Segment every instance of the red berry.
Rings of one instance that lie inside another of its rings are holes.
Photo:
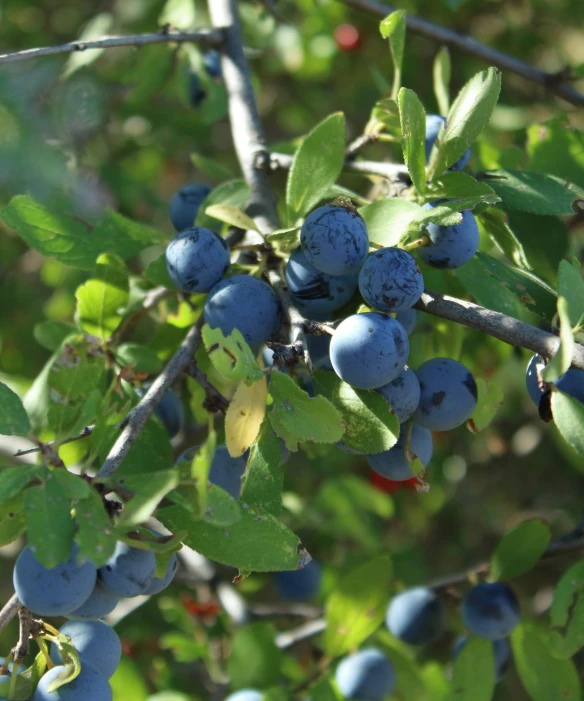
[[[347,52],[351,52],[358,48],[360,41],[360,37],[357,28],[350,24],[342,24],[337,26],[334,33],[335,40],[340,50]]]
[[[385,478],[372,470],[369,477],[369,480],[371,484],[381,491],[389,494],[393,494],[401,489],[405,489],[411,491],[417,491],[417,479],[414,477],[407,480],[398,481]]]

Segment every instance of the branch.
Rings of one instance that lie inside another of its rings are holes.
[[[206,396],[203,406],[208,411],[212,413],[221,412],[225,414],[229,406],[229,402],[215,386],[208,380],[207,375],[198,368],[193,359],[187,368],[186,372],[202,387],[205,392]]]
[[[584,106],[584,96],[563,79],[562,72],[555,74],[549,73],[528,64],[516,58],[482,44],[471,36],[463,35],[419,17],[408,14],[406,18],[407,28],[413,33],[473,55],[484,61],[501,69],[512,72],[553,92],[565,101],[577,106]],[[394,7],[372,0],[339,0],[345,4],[355,8],[363,10],[382,18],[394,11]]]
[[[229,114],[233,141],[245,181],[251,187],[252,193],[247,212],[255,221],[262,233],[266,234],[277,228],[279,224],[275,200],[267,175],[269,156],[252,88],[249,67],[243,49],[241,30],[236,0],[208,0],[209,13],[214,27],[225,27],[221,61],[223,77],[228,97]]]
[[[326,620],[322,617],[308,622],[291,631],[280,633],[276,636],[276,646],[280,649],[287,649],[302,641],[315,636],[323,632],[326,628]]]
[[[86,426],[78,435],[64,439],[58,442],[58,446],[59,446],[80,440],[91,435],[94,429],[93,425],[89,426]],[[37,452],[42,449],[39,447],[20,450],[12,456],[15,457],[20,457],[32,453]],[[52,448],[58,441],[52,441],[43,445],[46,447]]]
[[[125,426],[98,473],[97,477],[110,477],[116,472],[133,445],[164,394],[192,360],[195,352],[201,340],[201,329],[204,323],[204,318],[203,314],[187,334],[180,347],[161,373],[152,384],[137,406],[129,414]]]
[[[284,617],[312,619],[322,616],[323,611],[321,607],[316,606],[304,603],[290,603],[288,604],[256,604],[250,607],[250,612],[253,618],[263,618]]]
[[[19,621],[19,639],[12,651],[14,658],[14,662],[18,664],[29,654],[29,639],[34,625],[34,621],[31,612],[23,606],[21,606],[18,611]]]
[[[363,160],[353,160],[354,156],[349,154],[344,163],[344,170],[369,175],[376,175],[391,180],[399,179],[409,174],[406,166],[402,164],[388,163]],[[293,160],[293,156],[285,154],[273,153],[271,155],[270,167],[274,170],[279,168],[286,169],[290,168]]]
[[[487,309],[468,301],[425,291],[414,308],[428,313],[478,330],[488,334],[508,344],[525,348],[541,355],[546,358],[552,358],[558,350],[560,345],[560,340],[557,336],[501,313]],[[574,347],[572,366],[584,370],[584,346],[576,343]]]
[[[20,602],[16,594],[13,594],[12,596],[5,605],[0,612],[0,632],[4,629],[17,614],[20,606]]]
[[[35,48],[0,55],[0,64],[29,60],[47,56],[67,53],[80,52],[91,49],[101,49],[131,46],[138,48],[148,45],[174,42],[179,43],[197,43],[209,48],[220,47],[223,40],[223,34],[220,28],[213,29],[202,29],[190,32],[182,32],[171,30],[162,30],[158,33],[121,36],[107,36],[93,41],[73,41],[58,46]]]

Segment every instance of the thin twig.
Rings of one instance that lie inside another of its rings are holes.
[[[347,147],[345,151],[345,157],[347,161],[354,160],[359,153],[367,146],[377,141],[379,137],[378,134],[372,133],[365,133],[353,140]]]
[[[323,611],[321,607],[303,603],[291,603],[287,604],[256,604],[250,607],[250,612],[253,618],[265,618],[284,617],[313,619],[323,615]]]
[[[408,175],[408,171],[406,166],[402,164],[389,163],[361,160],[353,160],[350,158],[345,160],[344,169],[349,172],[361,173],[365,175],[376,175],[391,180],[398,180]],[[271,156],[270,166],[273,171],[279,168],[288,169],[292,166],[293,156],[286,154],[276,153],[272,153]]]
[[[255,221],[262,233],[266,234],[278,228],[279,224],[275,200],[267,175],[269,163],[269,155],[251,84],[249,67],[243,49],[241,30],[236,0],[209,0],[208,5],[209,13],[214,27],[224,27],[224,38],[221,63],[224,82],[228,97],[229,114],[233,141],[245,181],[251,187],[252,193],[247,212]]]
[[[201,340],[201,329],[204,323],[203,314],[190,330],[177,351],[162,372],[151,385],[137,406],[133,408],[128,417],[124,428],[115,443],[98,473],[98,477],[110,477],[116,472],[133,445],[164,394],[192,360],[194,355]]]
[[[275,641],[278,648],[283,649],[287,649],[302,641],[315,636],[323,632],[326,628],[326,620],[323,618],[317,618],[302,625],[290,631],[279,633],[276,637]]]
[[[549,73],[528,64],[514,57],[484,45],[471,36],[460,34],[450,29],[433,23],[420,17],[408,14],[406,19],[407,27],[412,33],[417,34],[426,38],[473,55],[492,65],[516,74],[554,93],[565,101],[577,106],[584,106],[584,94],[580,93],[565,80],[565,72]],[[339,0],[345,4],[365,11],[380,17],[385,17],[397,8],[372,0]]]
[[[16,594],[13,594],[12,596],[0,611],[0,632],[4,629],[17,614],[20,606],[20,602]]]
[[[547,358],[553,357],[560,347],[560,340],[557,336],[509,316],[480,306],[471,302],[431,292],[425,291],[414,308],[428,313],[478,330],[488,334],[508,344],[528,349]],[[584,370],[584,346],[576,343],[574,347],[572,365],[577,368]]]
[[[56,46],[29,49],[0,55],[0,63],[10,63],[66,53],[81,52],[86,50],[124,47],[129,46],[137,48],[152,44],[171,43],[197,43],[209,48],[220,47],[223,39],[223,34],[220,28],[208,29],[205,28],[190,32],[181,32],[173,30],[167,30],[156,33],[121,36],[106,36],[96,40],[86,41],[75,41]]]
[[[171,295],[172,291],[162,286],[159,286],[149,291],[146,295],[140,308],[136,312],[125,318],[114,332],[109,341],[109,345],[116,347],[125,337],[127,337],[145,315],[159,304],[162,300]]]
[[[78,435],[59,441],[59,446],[77,441],[87,437],[91,435],[94,429],[93,425],[89,426],[86,426]],[[24,456],[31,453],[37,452],[41,449],[37,446],[37,447],[21,450],[14,454],[15,458],[19,457]],[[56,443],[56,441],[52,441],[44,445],[52,448]]]
[[[17,644],[12,650],[15,663],[20,663],[29,653],[29,641],[31,633],[33,629],[34,621],[31,612],[23,606],[21,606],[18,611],[19,621],[19,638]]]
[[[187,372],[205,391],[206,397],[203,405],[205,409],[213,413],[218,412],[226,413],[229,406],[229,402],[222,394],[208,379],[206,374],[199,369],[193,360],[187,368]]]

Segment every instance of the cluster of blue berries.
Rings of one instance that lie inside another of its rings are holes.
[[[88,701],[111,701],[112,693],[108,680],[114,674],[121,657],[121,644],[117,635],[109,625],[100,619],[112,612],[122,598],[158,594],[172,582],[178,566],[176,554],[172,554],[163,577],[156,577],[156,558],[152,551],[132,547],[119,540],[114,552],[104,566],[98,568],[91,562],[81,557],[78,546],[74,545],[68,561],[48,569],[36,559],[33,549],[28,545],[22,550],[15,564],[13,575],[14,588],[20,602],[34,614],[42,616],[64,616],[70,620],[61,627],[59,633],[68,636],[79,654],[81,672],[75,679],[55,691],[48,691],[51,684],[64,670],[60,646],[54,641],[49,654],[54,665],[41,679],[32,697],[33,701],[79,701],[82,697]]]
[[[528,363],[526,374],[526,385],[529,396],[539,409],[541,418],[547,421],[551,420],[550,398],[553,384],[557,389],[584,404],[584,371],[576,368],[571,368],[563,375],[553,383],[546,383],[541,376],[546,364],[544,359],[536,353]]]

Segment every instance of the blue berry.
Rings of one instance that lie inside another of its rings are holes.
[[[477,223],[473,213],[469,210],[461,211],[462,219],[461,223],[453,226],[438,225],[431,223],[427,225],[426,232],[430,240],[428,244],[416,249],[421,260],[435,268],[452,269],[460,267],[470,260],[478,250],[480,240],[480,236]],[[438,206],[438,202],[424,204],[424,209],[429,209]]]
[[[193,227],[200,206],[211,191],[211,189],[208,185],[194,182],[183,186],[172,198],[169,205],[169,216],[175,230],[179,232]]]
[[[203,56],[203,65],[208,75],[212,78],[218,80],[222,79],[221,57],[218,51],[212,50],[204,53]]]
[[[392,692],[395,686],[395,674],[394,667],[386,656],[376,648],[366,648],[340,661],[336,671],[335,678],[338,688],[346,699],[361,701],[384,701]]]
[[[414,476],[406,455],[405,447],[408,429],[408,423],[400,425],[400,435],[395,445],[390,449],[381,453],[368,455],[367,460],[372,469],[383,477],[396,481],[402,481],[410,479]],[[430,461],[433,453],[433,444],[432,435],[430,431],[414,423],[410,438],[410,452],[419,459],[425,468]]]
[[[408,336],[410,336],[414,331],[417,325],[417,318],[418,312],[414,309],[407,309],[407,310],[397,313],[395,317],[398,322],[403,326]]]
[[[359,287],[362,297],[368,305],[377,310],[388,313],[404,311],[412,307],[419,299],[424,289],[423,277],[413,256],[405,250],[397,248],[386,248],[375,251],[367,258],[359,274]]]
[[[445,630],[446,613],[444,604],[434,591],[426,587],[417,587],[405,591],[393,597],[390,602],[386,616],[386,624],[391,634],[397,638],[409,644],[416,645],[426,645],[439,638]]]
[[[230,254],[229,249],[223,238],[212,231],[203,227],[199,226],[183,230],[176,235],[169,244],[166,250],[166,265],[169,276],[175,286],[187,294],[206,292],[220,280],[230,264]]]
[[[245,275],[236,275],[219,282],[209,292],[204,309],[205,321],[213,328],[220,328],[225,335],[229,335],[235,328],[239,329],[251,349],[255,351],[277,331],[280,323],[280,310],[278,301],[271,287],[261,280]]]
[[[316,315],[328,315],[348,302],[357,288],[357,272],[339,276],[334,276],[321,272],[310,263],[301,249],[296,249],[288,261],[286,268],[286,280],[291,297],[300,311],[308,318],[314,319]]]
[[[302,250],[310,263],[319,270],[330,275],[344,275],[355,271],[361,266],[367,255],[369,245],[366,225],[358,213],[341,206],[327,205],[316,209],[307,217],[302,226],[300,238]]]
[[[477,387],[473,376],[464,365],[454,360],[445,358],[434,358],[424,363],[416,372],[420,384],[421,394],[420,403],[413,417],[415,422],[428,429],[436,431],[447,431],[455,428],[465,423],[472,416],[477,404]]]
[[[153,552],[146,550],[131,547],[125,543],[118,541],[115,551],[106,564],[98,570],[98,575],[101,586],[112,594],[122,597],[132,597],[144,594],[154,577],[156,566],[156,560]]]
[[[224,701],[262,701],[264,694],[258,690],[250,689],[244,689],[229,695]]]
[[[502,638],[492,641],[495,666],[495,675],[497,682],[501,679],[509,666],[511,653],[509,644],[506,638]],[[452,649],[452,658],[454,662],[468,641],[468,636],[461,635],[457,637]]]
[[[62,634],[68,636],[79,654],[81,664],[89,663],[107,679],[112,677],[120,662],[122,651],[120,639],[114,630],[106,622],[99,621],[68,621],[58,630]],[[50,656],[53,662],[57,665],[64,664],[57,644],[51,643]]]
[[[90,596],[81,606],[70,613],[66,614],[66,617],[73,620],[96,620],[101,618],[112,612],[119,602],[120,598],[102,588],[98,581],[96,584]]]
[[[318,593],[320,586],[322,577],[320,565],[312,559],[306,566],[298,570],[279,572],[275,574],[274,580],[276,591],[282,599],[293,601],[302,601],[307,600],[313,597]]]
[[[30,545],[24,548],[17,559],[13,572],[13,582],[16,594],[23,605],[39,616],[55,616],[66,615],[81,606],[90,596],[95,586],[97,573],[96,567],[90,562],[78,563],[79,548],[74,544],[69,560],[51,569],[47,569],[36,559]]]
[[[446,127],[446,120],[443,116],[430,114],[426,116],[426,125],[425,146],[426,162],[429,161],[432,149],[442,126]],[[460,158],[460,159],[451,166],[450,170],[457,171],[462,171],[469,163],[471,152],[469,147]]]
[[[399,375],[387,384],[375,390],[379,393],[386,399],[397,418],[400,424],[404,423],[409,420],[416,410],[419,404],[421,392],[418,379],[414,371],[406,365]]]
[[[230,456],[225,446],[217,446],[214,454],[209,473],[209,481],[227,491],[234,499],[238,499],[241,491],[241,481],[246,468],[248,453],[240,457],[234,458]],[[176,465],[182,462],[192,462],[199,447],[195,446],[185,451],[177,460]]]
[[[584,403],[584,371],[575,368],[571,368],[553,384],[561,391]],[[526,375],[526,386],[529,394],[533,402],[538,406],[541,398],[546,391],[540,387],[538,374],[542,372],[545,367],[545,363],[543,359],[540,355],[536,354],[531,359],[528,365]]]
[[[518,600],[512,590],[507,586],[498,582],[492,583],[482,582],[470,590],[463,600],[461,613],[464,624],[470,633],[478,637],[493,640],[507,637],[512,632],[519,622],[520,618],[520,608]]]
[[[330,348],[332,336],[328,334],[323,334],[319,336],[307,335],[307,341],[308,351],[309,351],[314,368],[329,371],[333,370],[332,364],[330,358]]]
[[[67,670],[63,665],[52,667],[41,679],[32,698],[33,701],[112,701],[112,691],[108,680],[90,664],[84,661],[80,674],[74,679],[56,691],[49,692],[48,689],[54,680]]]
[[[188,77],[188,87],[189,101],[192,107],[198,108],[206,98],[207,94],[201,83],[201,81],[197,73],[191,72]]]
[[[165,574],[161,577],[154,577],[144,593],[146,595],[156,595],[168,587],[172,583],[178,567],[178,560],[175,552],[170,558],[168,562]],[[160,536],[161,534],[153,530],[154,535]]]
[[[161,422],[169,435],[170,438],[174,438],[182,430],[184,423],[184,411],[181,401],[177,395],[173,390],[169,389],[163,396],[155,410],[155,414]],[[143,383],[142,388],[136,388],[135,391],[139,397],[143,397],[146,392],[150,387],[152,383],[148,381]]]
[[[403,327],[394,319],[378,312],[368,312],[347,317],[335,331],[330,346],[330,358],[335,372],[343,380],[354,387],[362,389],[376,389],[386,384],[399,375],[407,360],[409,352],[409,342]]]

